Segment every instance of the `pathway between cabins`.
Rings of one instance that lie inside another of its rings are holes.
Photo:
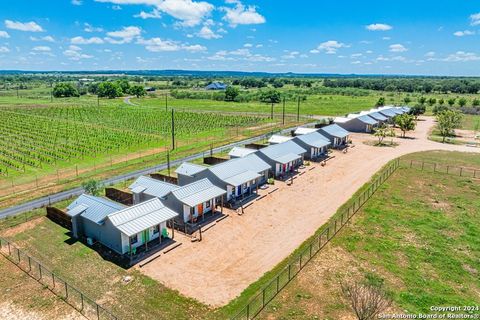
[[[239,216],[234,213],[204,233],[203,241],[194,243],[188,242],[144,267],[141,271],[183,294],[215,307],[224,305],[236,297],[249,285],[284,259],[331,217],[340,206],[344,203],[384,165],[389,161],[402,155],[418,151],[433,150],[447,150],[469,152],[480,152],[479,148],[441,144],[427,140],[428,131],[434,124],[433,118],[423,117],[424,121],[418,121],[417,131],[408,135],[416,139],[395,139],[400,145],[394,148],[385,147],[381,148],[363,144],[362,140],[376,140],[372,135],[357,134],[353,136],[355,147],[346,154],[335,152],[336,157],[324,167],[319,166],[294,180],[292,187],[277,181],[275,185],[279,190],[255,203],[246,209],[244,215]]]

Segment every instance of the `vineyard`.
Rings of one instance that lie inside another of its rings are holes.
[[[149,107],[145,108],[126,106],[101,106],[88,105],[84,106],[58,106],[0,107],[0,173],[4,176],[34,172],[38,172],[47,167],[58,163],[82,160],[89,157],[108,154],[113,151],[126,153],[165,145],[169,143],[172,125],[172,113],[163,109]],[[178,138],[213,133],[233,127],[248,127],[269,121],[264,118],[256,116],[236,116],[213,113],[182,112],[174,113],[175,134]]]

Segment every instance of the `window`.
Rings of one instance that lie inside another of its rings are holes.
[[[206,208],[210,208],[211,204],[211,201],[207,201],[205,204],[205,206]]]
[[[157,225],[153,227],[153,234],[158,234],[159,232],[159,225]]]
[[[138,237],[136,233],[135,235],[130,237],[130,244],[132,245],[136,243],[137,243],[138,239]]]

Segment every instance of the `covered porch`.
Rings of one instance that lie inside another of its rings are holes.
[[[300,155],[292,154],[287,154],[287,155],[280,157],[276,159],[275,172],[275,177],[282,180],[290,177],[298,172],[297,170],[299,166],[303,164],[303,159]]]

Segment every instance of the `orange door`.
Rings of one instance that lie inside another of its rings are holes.
[[[198,205],[198,214],[199,216],[203,214],[203,204],[204,203]]]

